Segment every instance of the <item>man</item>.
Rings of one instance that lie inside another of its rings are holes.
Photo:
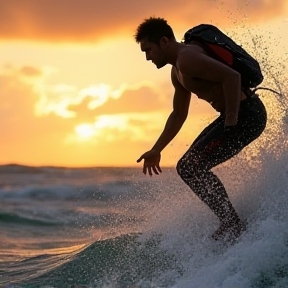
[[[154,63],[158,69],[168,64],[172,64],[171,79],[175,90],[173,102],[173,110],[169,117],[162,133],[152,149],[142,155],[137,162],[144,160],[143,173],[151,175],[162,172],[160,166],[161,152],[179,131],[186,119],[192,93],[211,104],[214,109],[220,113],[219,117],[203,130],[177,164],[177,172],[183,180],[192,190],[216,215],[220,221],[220,226],[212,236],[216,240],[227,237],[236,239],[245,228],[245,221],[241,221],[230,201],[223,185],[219,179],[210,169],[229,159],[238,153],[262,133],[266,125],[266,110],[260,99],[255,95],[245,95],[241,88],[241,75],[236,71],[211,56],[199,42],[193,41],[188,45],[176,41],[172,28],[168,25],[166,20],[162,18],[150,17],[138,26],[135,36],[136,42],[140,44],[141,49],[146,55],[146,60]]]

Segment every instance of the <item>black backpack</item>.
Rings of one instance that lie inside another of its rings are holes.
[[[258,62],[251,56],[240,46],[216,27],[212,25],[206,24],[202,24],[192,28],[185,33],[184,38],[184,43],[187,44],[193,40],[199,42],[210,51],[212,57],[226,64],[241,74],[242,88],[247,89],[255,87],[259,85],[263,80],[263,76]]]

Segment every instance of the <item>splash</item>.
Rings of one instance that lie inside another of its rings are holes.
[[[177,257],[178,264],[183,267],[183,274],[179,275],[176,271],[169,271],[156,281],[160,287],[164,280],[170,279],[170,287],[179,288],[215,288],[284,287],[288,286],[288,234],[287,230],[288,222],[288,214],[287,210],[288,200],[287,188],[288,184],[288,143],[287,139],[288,119],[288,88],[287,65],[283,58],[285,54],[285,46],[281,46],[278,37],[268,32],[265,36],[259,29],[248,29],[241,27],[230,32],[230,37],[234,38],[238,35],[248,35],[252,37],[243,39],[242,44],[260,63],[265,78],[261,86],[267,88],[256,90],[267,108],[268,116],[267,126],[262,136],[247,147],[237,156],[214,169],[217,175],[223,180],[231,200],[242,218],[247,218],[250,227],[235,246],[227,246],[220,243],[211,242],[210,235],[216,229],[218,224],[214,216],[184,184],[174,176],[173,172],[164,179],[162,183],[157,183],[157,189],[161,192],[154,205],[147,208],[147,230],[146,235],[161,234],[161,247]],[[270,49],[272,42],[274,50]],[[274,54],[275,49],[279,50]]]

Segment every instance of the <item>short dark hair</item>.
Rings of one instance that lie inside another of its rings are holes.
[[[134,36],[137,43],[138,43],[145,38],[150,42],[157,44],[159,44],[161,38],[164,36],[170,39],[175,39],[175,37],[172,29],[165,19],[158,17],[152,17],[145,19],[138,27]]]

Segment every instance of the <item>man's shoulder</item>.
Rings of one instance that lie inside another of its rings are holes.
[[[177,62],[179,66],[184,65],[194,60],[199,58],[199,56],[203,53],[203,49],[201,47],[194,45],[187,45],[180,50],[178,55]]]
[[[198,55],[204,52],[203,48],[198,45],[192,44],[184,44],[182,48],[179,52],[179,56],[184,57],[188,57]]]
[[[192,45],[191,46],[184,49],[181,49],[179,52],[176,63],[176,71],[180,71],[182,74],[186,74],[188,68],[189,72],[191,70],[191,66],[197,62],[201,54],[201,50],[196,46]],[[188,45],[186,46],[190,46],[191,45]]]

